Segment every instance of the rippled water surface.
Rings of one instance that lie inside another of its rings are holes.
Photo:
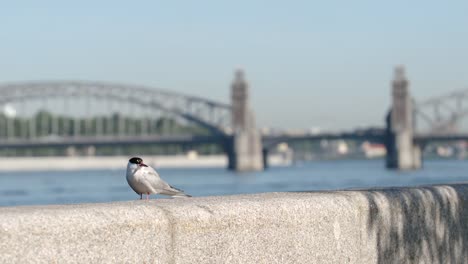
[[[353,188],[393,186],[409,186],[440,183],[468,182],[468,161],[446,160],[425,161],[424,169],[410,172],[401,172],[385,170],[382,160],[344,160],[342,161],[321,161],[298,164],[288,167],[274,167],[263,172],[240,174],[230,172],[222,168],[164,169],[159,169],[162,178],[172,185],[184,190],[194,196],[227,195],[232,194],[289,191],[331,190],[349,188]],[[72,203],[105,202],[136,199],[140,197],[133,192],[127,184],[125,177],[125,170],[105,170],[53,172],[0,172],[0,206],[43,204],[57,204]]]

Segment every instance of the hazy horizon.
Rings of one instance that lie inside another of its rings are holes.
[[[296,128],[351,129],[361,126],[383,125],[384,117],[390,103],[390,83],[395,65],[405,65],[412,95],[419,100],[468,87],[468,15],[468,2],[444,3],[425,1],[378,3],[371,1],[313,3],[309,1],[296,1],[292,3],[281,3],[277,1],[195,2],[174,1],[163,3],[144,1],[133,3],[122,1],[85,1],[80,2],[46,1],[20,1],[3,3],[0,13],[0,83],[35,80],[91,80],[146,85],[204,97],[229,103],[229,91],[235,68],[243,68],[251,88],[252,102],[260,127]]]

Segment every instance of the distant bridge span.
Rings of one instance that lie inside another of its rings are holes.
[[[153,144],[158,145],[186,145],[209,144],[223,144],[226,139],[226,137],[219,135],[200,136],[190,135],[148,135],[144,136],[95,136],[87,137],[88,136],[79,137],[42,138],[31,139],[7,140],[0,141],[0,148],[12,148],[17,149],[51,147],[78,147],[101,146],[137,146]]]
[[[289,134],[269,135],[265,135],[262,137],[263,147],[266,149],[270,149],[280,143],[284,142],[309,141],[334,140],[346,140],[367,141],[375,143],[384,143],[385,139],[385,129],[365,131],[343,132],[329,132],[309,134]]]

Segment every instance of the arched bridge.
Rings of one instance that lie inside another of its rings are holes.
[[[386,127],[361,129],[344,132],[331,132],[319,133],[259,135],[254,122],[253,112],[248,103],[248,87],[241,72],[237,73],[231,88],[231,100],[229,104],[208,99],[145,86],[86,81],[41,81],[5,84],[0,85],[0,106],[4,107],[3,114],[0,114],[0,148],[18,149],[32,147],[104,146],[159,144],[219,144],[229,157],[229,169],[248,170],[263,168],[259,165],[262,154],[264,162],[270,148],[281,142],[312,140],[334,140],[339,139],[378,142],[384,143],[387,150],[387,167],[400,169],[417,168],[421,166],[421,152],[426,143],[434,141],[468,140],[468,134],[459,133],[461,119],[468,116],[468,89],[418,102],[412,99],[408,87],[408,83],[402,69],[398,69],[392,84],[392,101]],[[158,111],[198,125],[206,130],[209,134],[174,134],[170,132],[162,134],[152,129],[146,122],[154,122],[153,114]],[[29,108],[36,110],[52,108],[55,115],[34,116]],[[127,116],[137,117],[133,120],[122,122]],[[108,116],[116,112],[120,114],[117,119]],[[14,105],[13,110],[8,108],[9,105]],[[29,110],[30,116],[24,118]]]
[[[231,88],[231,104],[219,102],[198,96],[192,96],[152,87],[88,81],[40,81],[4,84],[0,85],[0,105],[3,109],[3,114],[0,114],[0,149],[60,148],[63,153],[65,148],[78,146],[91,147],[163,145],[176,145],[214,144],[222,147],[229,158],[229,168],[239,170],[261,169],[261,144],[248,102],[248,87],[242,72],[238,71]],[[171,122],[172,128],[177,127],[179,131],[166,131],[160,127]],[[252,143],[258,147],[248,147]],[[255,153],[253,159],[248,155]],[[158,112],[162,117],[156,118]]]
[[[106,101],[113,101],[119,104],[129,104],[139,111],[143,108],[162,111],[182,118],[195,123],[218,135],[226,135],[230,133],[231,105],[200,97],[187,95],[151,87],[100,82],[82,81],[37,81],[35,82],[13,83],[0,85],[0,105],[15,103],[22,104],[26,104],[30,101],[37,100],[51,100],[58,99],[68,103],[81,97],[86,101],[84,107],[88,108],[92,107],[90,101],[99,101],[100,108],[106,108]],[[124,109],[119,109],[120,113]]]

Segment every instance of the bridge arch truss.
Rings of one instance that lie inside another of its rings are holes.
[[[77,98],[91,98],[106,101],[110,100],[119,103],[131,104],[172,114],[186,120],[197,124],[207,129],[217,135],[228,135],[230,131],[231,105],[200,97],[187,95],[170,91],[143,86],[100,82],[84,81],[36,81],[34,82],[0,84],[0,106],[16,102],[23,102],[36,99],[58,99],[63,98],[69,100],[73,100]]]
[[[419,102],[414,102],[414,109],[413,107],[414,114],[415,130],[418,132],[434,134],[454,134],[459,133],[462,118],[468,117],[468,89],[464,89],[446,94],[441,96],[435,97]]]

